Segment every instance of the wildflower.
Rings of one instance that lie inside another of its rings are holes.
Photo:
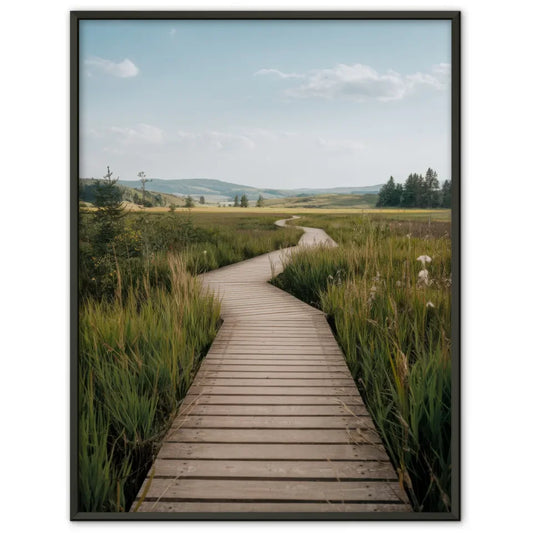
[[[407,236],[406,237],[409,239],[411,239],[411,234],[409,233],[405,235]]]
[[[418,279],[420,284],[423,284],[428,285],[429,279],[429,274],[427,270],[425,268],[418,273]]]
[[[203,254],[206,255],[207,253],[206,249],[205,251],[204,249]]]
[[[425,267],[426,263],[430,263],[432,261],[431,257],[430,257],[426,255],[422,255],[417,258],[417,261],[420,261],[422,264],[425,269]]]
[[[429,307],[433,308],[436,306],[430,301],[429,300],[426,304],[426,307],[429,308]]]
[[[370,304],[375,300],[377,289],[377,287],[373,285],[370,290],[370,293],[367,303]]]

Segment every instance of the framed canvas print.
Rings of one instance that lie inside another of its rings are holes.
[[[456,12],[86,12],[71,12],[71,219],[72,223],[71,500],[72,520],[262,519],[319,520],[459,520],[460,150],[460,14]]]

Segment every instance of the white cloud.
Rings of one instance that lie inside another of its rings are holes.
[[[349,65],[339,64],[332,68],[312,70],[305,74],[287,74],[275,69],[262,69],[254,74],[275,74],[283,79],[290,78],[300,78],[304,80],[302,84],[286,90],[285,94],[294,98],[308,98],[315,97],[331,99],[336,98],[345,98],[361,102],[370,100],[387,101],[400,100],[412,92],[419,86],[427,86],[440,90],[444,89],[449,82],[450,72],[450,64],[442,63],[433,67],[430,73],[417,73],[406,75],[390,70],[384,73],[380,73],[368,65],[358,64]]]
[[[283,79],[292,78],[304,78],[305,76],[301,74],[293,73],[284,73],[277,69],[260,69],[253,74],[256,75],[275,75]]]
[[[124,144],[141,144],[145,143],[152,144],[158,144],[164,141],[164,136],[163,130],[151,125],[141,123],[132,128],[124,127],[118,127],[114,126],[110,128],[110,131],[117,136],[119,141]]]
[[[360,142],[355,140],[347,139],[328,139],[318,138],[317,142],[320,148],[327,152],[335,153],[339,153],[352,154],[358,152],[364,148],[364,145]]]
[[[199,133],[183,131],[179,131],[176,135],[176,141],[180,144],[186,144],[193,148],[206,149],[210,149],[218,151],[237,149],[243,149],[250,150],[255,148],[255,142],[247,136],[227,133],[216,131],[208,131]]]
[[[116,62],[98,57],[92,57],[85,60],[85,65],[86,65],[107,74],[121,78],[126,78],[138,76],[139,69],[132,61],[127,58],[120,62]]]

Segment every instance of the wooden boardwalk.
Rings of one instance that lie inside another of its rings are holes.
[[[280,272],[282,255],[291,249],[273,252],[202,275],[203,283],[221,297],[223,323],[164,441],[154,465],[155,475],[145,481],[138,498],[148,489],[139,512],[211,513],[216,512],[404,512],[411,508],[350,374],[341,351],[322,312],[267,283],[273,272]],[[321,229],[306,228],[299,245],[335,244]]]

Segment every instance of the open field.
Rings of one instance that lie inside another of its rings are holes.
[[[270,251],[296,244],[302,232],[295,228],[276,228],[274,220],[299,213],[303,217],[292,223],[325,229],[340,245],[336,250],[307,250],[294,255],[275,284],[327,312],[351,370],[415,509],[427,510],[446,509],[449,500],[450,304],[450,210],[347,209],[313,210],[202,207],[189,210],[147,209],[117,217],[113,238],[103,242],[94,211],[83,210],[80,229],[80,469],[82,506],[86,510],[127,510],[143,479],[162,438],[216,332],[219,315],[218,303],[202,291],[190,274],[201,273]],[[419,255],[429,255],[427,283],[419,278]]]
[[[207,213],[230,213],[276,215],[337,214],[379,214],[401,218],[410,219],[422,219],[430,217],[434,220],[451,220],[451,209],[420,209],[414,208],[410,209],[392,208],[357,208],[353,207],[349,208],[309,208],[301,207],[295,208],[284,206],[262,207],[264,208],[250,207],[246,208],[236,207],[199,206],[190,209],[184,208],[176,208],[176,212]],[[162,213],[169,212],[169,207],[142,208],[132,204],[127,204],[128,211],[136,211],[150,213]],[[83,211],[88,212],[92,212],[96,208],[84,208]]]

